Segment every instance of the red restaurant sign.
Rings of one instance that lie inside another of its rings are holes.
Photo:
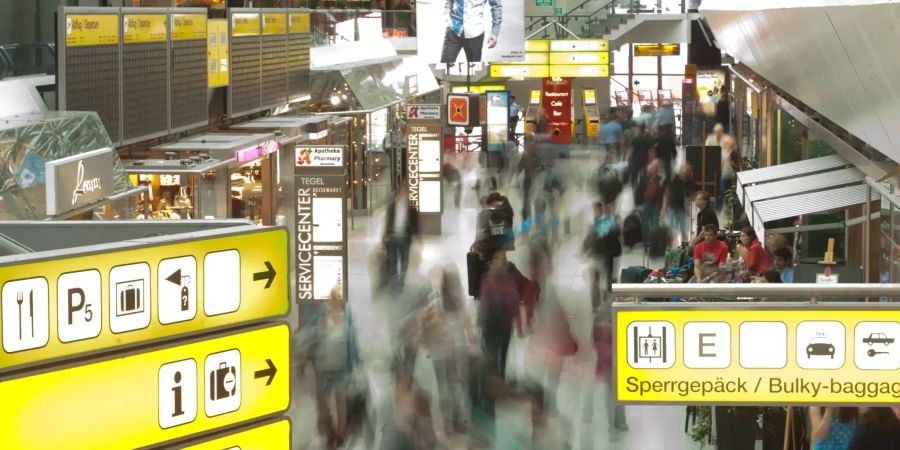
[[[569,144],[571,141],[571,122],[572,116],[571,89],[571,78],[543,78],[543,93],[542,104],[547,116],[547,131],[550,135],[553,143],[562,144]]]

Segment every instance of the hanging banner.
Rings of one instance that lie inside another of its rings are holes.
[[[547,131],[550,135],[553,142],[559,144],[569,144],[571,141],[572,105],[571,92],[571,78],[544,78],[543,83],[543,107],[547,116]]]
[[[897,404],[900,398],[900,311],[890,305],[874,303],[847,304],[789,305],[700,303],[675,305],[614,305],[614,364],[617,400],[622,403],[757,405],[762,404],[795,405]]]
[[[339,287],[345,300],[347,293],[346,277],[348,264],[347,231],[346,223],[347,215],[346,189],[347,184],[344,160],[346,148],[342,146],[320,146],[298,145],[295,149],[296,230],[296,278],[298,302],[328,299],[333,288]]]

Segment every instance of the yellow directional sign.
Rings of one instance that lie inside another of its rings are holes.
[[[595,65],[584,64],[580,65],[549,65],[549,76],[554,77],[576,77],[585,78],[589,77],[600,78],[604,78],[609,76],[609,70],[608,65]]]
[[[233,37],[246,36],[256,36],[260,34],[261,30],[260,17],[260,13],[234,13],[231,18],[232,20],[232,29],[231,33]]]
[[[4,399],[0,413],[0,434],[5,450],[32,449],[58,449],[137,448],[155,444],[285,411],[289,405],[289,331],[287,325],[278,325],[205,341],[121,357],[101,362],[0,382],[0,398]]]
[[[542,78],[550,76],[549,66],[545,65],[504,64],[491,64],[490,69],[491,77],[514,77],[537,78]]]
[[[119,33],[118,15],[112,14],[82,15],[76,14],[66,14],[66,36],[65,41],[67,47],[105,45],[114,45],[118,43]]]
[[[250,231],[232,231],[210,237],[177,242],[120,246],[108,251],[96,251],[31,262],[23,261],[0,267],[0,317],[2,333],[0,351],[0,373],[11,367],[92,352],[250,321],[284,315],[289,311],[288,277],[288,234],[284,228],[254,228]]]
[[[277,422],[241,431],[195,445],[184,447],[183,450],[216,450],[229,449],[252,450],[291,450],[291,423],[287,420],[282,420]]]
[[[165,14],[127,14],[123,16],[123,43],[130,44],[160,42],[165,42],[167,37],[167,26],[166,22],[167,18]]]
[[[898,404],[900,396],[900,310],[887,304],[775,305],[695,305],[661,307],[650,305],[615,306],[615,372],[617,400],[624,403],[723,404]]]
[[[289,31],[291,34],[300,33],[310,33],[310,17],[309,13],[292,13],[288,15],[289,25]]]
[[[600,52],[557,52],[549,54],[549,63],[554,65],[577,64],[595,64],[607,65],[609,60],[607,52],[604,51]]]
[[[608,51],[609,49],[608,40],[602,39],[571,39],[567,40],[553,40],[549,41],[550,49],[551,52],[588,51]]]
[[[172,36],[173,40],[183,40],[206,39],[207,17],[205,14],[172,14]]]
[[[282,35],[287,33],[287,14],[283,13],[263,13],[263,35]]]

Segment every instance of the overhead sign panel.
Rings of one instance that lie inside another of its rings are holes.
[[[220,450],[224,449],[261,450],[291,450],[291,422],[286,419],[280,421],[237,432],[183,448],[183,450]]]
[[[609,50],[608,40],[602,39],[572,39],[570,40],[551,40],[549,43],[551,52],[569,52],[574,51],[578,52],[593,51],[601,51],[605,52]]]
[[[137,448],[156,444],[285,411],[290,404],[289,361],[289,328],[285,325],[278,325],[205,341],[121,357],[91,364],[0,382],[0,395],[5,405],[0,411],[0,432],[5,449],[56,449]],[[48,424],[52,424],[52,432],[48,432]]]
[[[607,65],[609,60],[608,52],[602,51],[596,52],[555,52],[549,54],[549,64],[557,65],[574,64],[584,64]]]
[[[494,77],[499,77],[503,78],[510,77],[541,78],[550,76],[549,66],[540,64],[538,65],[526,65],[504,64],[493,64],[490,66],[491,76]]]
[[[550,77],[563,78],[585,78],[589,77],[598,78],[604,78],[609,76],[608,65],[551,65],[549,67]]]
[[[715,404],[737,405],[748,404],[810,405],[815,404],[896,404],[900,399],[900,310],[879,304],[781,305],[733,305],[700,304],[683,306],[615,305],[615,372],[617,401],[627,403]]]
[[[25,262],[0,267],[1,292],[2,350],[0,354],[0,373],[12,367],[119,347],[166,337],[286,314],[289,310],[287,249],[288,237],[285,229],[263,228],[251,232],[229,233],[211,238],[166,244],[130,246],[114,250],[64,256],[45,261]]]

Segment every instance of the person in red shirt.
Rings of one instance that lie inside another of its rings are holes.
[[[703,227],[704,240],[694,247],[695,280],[700,283],[726,261],[728,254],[728,246],[717,238],[718,231],[716,225],[707,225]]]
[[[751,274],[756,275],[767,271],[772,268],[772,261],[770,256],[765,250],[759,240],[753,228],[746,227],[741,230],[740,239],[741,246],[739,249],[739,254],[746,263]]]

